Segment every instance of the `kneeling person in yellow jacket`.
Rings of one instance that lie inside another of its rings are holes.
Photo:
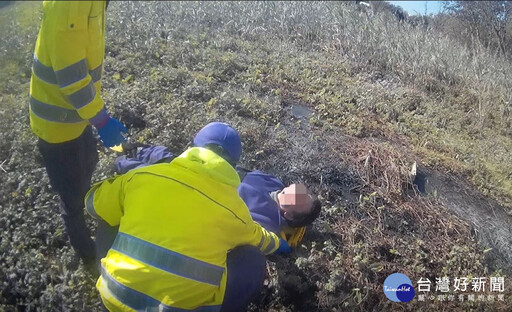
[[[236,191],[241,180],[233,167],[241,155],[241,140],[236,131],[227,124],[215,122],[204,127],[195,138],[195,145],[170,162],[136,169],[96,184],[88,193],[85,200],[88,212],[94,217],[103,219],[111,226],[119,226],[119,231],[111,248],[101,262],[101,276],[96,284],[104,304],[109,311],[135,311],[149,309],[164,311],[241,311],[259,291],[265,277],[265,259],[263,255],[272,253],[281,246],[279,238],[253,221],[245,204]]]

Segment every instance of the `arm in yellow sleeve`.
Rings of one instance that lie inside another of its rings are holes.
[[[240,209],[236,209],[238,218],[231,224],[235,227],[231,230],[237,234],[230,236],[236,239],[235,246],[246,245],[252,245],[258,247],[265,255],[270,254],[279,248],[279,237],[275,234],[267,230],[253,220],[249,213],[249,210],[241,198],[240,201]]]
[[[272,253],[279,248],[280,241],[279,243],[279,237],[275,234],[271,232],[267,231],[267,230],[257,223],[253,221],[252,225],[254,229],[253,229],[255,238],[260,237],[260,238],[257,244],[253,244],[257,241],[255,240],[252,241],[252,245],[258,247],[263,253],[267,255]]]
[[[88,29],[89,15],[92,6],[91,1],[52,1],[52,7],[47,12],[48,25],[44,30],[48,32],[46,38],[50,41],[46,44],[59,89],[69,102],[76,110],[82,119],[87,120],[93,117],[104,107],[104,103],[100,95],[100,89],[94,87],[94,82],[89,72],[87,61],[87,51],[90,50],[94,51],[93,46],[100,43],[90,42]]]
[[[123,190],[123,176],[117,176],[98,183],[93,186],[88,192],[85,197],[85,206],[88,213],[95,219],[101,219],[107,222],[111,226],[115,226],[119,225],[123,212],[124,191]]]

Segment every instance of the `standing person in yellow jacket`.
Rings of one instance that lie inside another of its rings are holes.
[[[105,47],[104,38],[106,1],[43,1],[43,18],[35,49],[30,88],[30,122],[32,130],[39,138],[38,144],[52,187],[60,195],[62,215],[71,244],[89,269],[96,269],[94,245],[86,226],[83,213],[83,199],[90,186],[91,178],[98,159],[95,139],[92,132],[91,125],[96,128],[104,145],[109,148],[125,140],[121,132],[127,132],[123,125],[107,113],[101,95],[101,85],[102,65]]]
[[[119,226],[118,233],[108,253],[101,261],[101,276],[96,284],[104,304],[110,311],[229,311],[242,311],[251,299],[261,290],[265,276],[265,254],[276,252],[283,248],[289,248],[285,242],[253,221],[245,204],[236,191],[241,181],[234,167],[241,155],[241,142],[236,130],[224,123],[216,122],[207,125],[194,137],[194,147],[188,149],[170,163],[157,164],[133,170],[96,184],[86,195],[86,208],[91,215],[107,222],[111,227]]]

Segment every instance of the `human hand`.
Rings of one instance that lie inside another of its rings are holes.
[[[281,237],[279,241],[280,243],[278,248],[274,253],[274,254],[283,255],[291,253],[292,250],[288,243],[283,239]]]
[[[109,117],[108,121],[101,127],[97,129],[101,140],[104,146],[109,148],[110,147],[118,145],[124,142],[125,138],[121,133],[127,133],[127,130],[121,122],[115,118]]]

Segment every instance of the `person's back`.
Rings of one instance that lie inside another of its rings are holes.
[[[100,188],[94,188],[88,193],[87,208],[91,214],[97,214],[111,225],[119,225],[119,233],[111,249],[102,261],[102,275],[97,285],[106,307],[111,311],[138,309],[161,306],[187,309],[208,306],[216,310],[222,304],[226,285],[226,256],[228,251],[240,245],[256,245],[265,253],[273,252],[278,246],[278,237],[267,232],[252,220],[248,210],[241,198],[237,195],[238,175],[231,165],[213,152],[204,148],[196,147],[188,150],[168,164],[159,164],[133,170],[106,183]]]

